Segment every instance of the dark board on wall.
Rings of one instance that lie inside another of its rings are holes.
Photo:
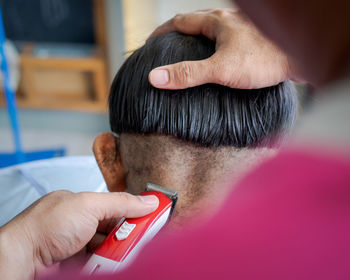
[[[94,37],[93,14],[93,4],[92,0],[0,0],[0,6],[2,11],[6,34],[8,38],[17,41],[46,42],[75,43],[86,43],[90,44],[95,42]]]

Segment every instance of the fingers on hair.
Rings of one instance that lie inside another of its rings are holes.
[[[281,83],[275,86],[259,89],[246,90],[236,89],[209,83],[200,86],[196,86],[194,75],[211,75],[215,78],[215,66],[210,70],[198,61],[211,57],[215,51],[215,42],[201,36],[194,36],[171,32],[173,33],[162,34],[150,40],[127,59],[117,74],[113,82],[109,99],[110,122],[112,131],[119,133],[127,132],[142,134],[149,134],[156,133],[174,136],[182,140],[205,146],[215,146],[254,147],[258,145],[267,145],[277,134],[284,133],[293,123],[298,102],[296,92],[293,85],[289,82]],[[181,70],[178,79],[188,79],[192,87],[179,90],[171,90],[155,88],[148,82],[148,74],[152,69],[166,65],[179,63],[183,61],[195,61],[195,63]]]

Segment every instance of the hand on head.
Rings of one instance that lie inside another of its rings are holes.
[[[213,9],[186,14],[181,14],[176,16],[159,27],[149,37],[153,37],[166,32],[177,31],[187,34],[198,35],[203,35],[216,42],[216,50],[215,54],[205,60],[193,61],[186,61],[170,65],[159,67],[150,72],[149,79],[152,85],[159,88],[170,89],[182,89],[208,83],[215,83],[234,88],[243,88],[247,89],[271,86],[295,77],[288,57],[277,47],[273,43],[266,39],[248,19],[238,11],[231,9]]]
[[[158,207],[158,199],[154,196],[139,197],[124,193],[72,193],[68,191],[56,191],[40,199],[13,220],[0,229],[0,279],[32,279],[34,276],[57,263],[70,257],[82,250],[91,239],[91,246],[95,247],[102,241],[101,234],[96,235],[96,231],[107,231],[116,224],[107,224],[102,222],[124,217],[139,217],[150,213]]]

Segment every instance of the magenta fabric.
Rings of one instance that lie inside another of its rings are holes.
[[[350,279],[350,160],[296,151],[286,151],[257,169],[240,183],[238,187],[230,196],[218,214],[205,225],[186,234],[174,236],[161,236],[144,249],[141,255],[131,267],[117,276],[101,277],[97,279],[270,279],[286,280],[291,279]]]

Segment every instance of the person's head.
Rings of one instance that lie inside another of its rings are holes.
[[[179,191],[179,198],[175,213],[179,216],[184,216],[190,213],[199,205],[210,200],[219,199],[229,189],[218,183],[229,174],[237,178],[263,159],[275,153],[276,138],[286,133],[293,123],[297,108],[297,97],[293,85],[288,81],[272,87],[255,90],[240,90],[212,84],[208,84],[187,89],[171,91],[153,88],[148,81],[148,74],[154,67],[186,60],[199,60],[211,56],[215,50],[215,43],[201,36],[191,36],[178,33],[167,33],[151,39],[142,47],[134,52],[121,67],[112,84],[109,100],[109,109],[111,130],[121,137],[116,137],[109,133],[102,134],[95,140],[94,149],[97,160],[110,191],[126,191],[136,194],[143,191],[148,181]]]

